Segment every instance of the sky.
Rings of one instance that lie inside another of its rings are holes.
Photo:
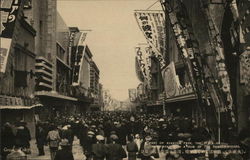
[[[152,6],[150,9],[160,9],[160,3],[155,0],[57,0],[57,9],[60,14],[68,26],[77,27],[82,30],[91,30],[87,35],[86,42],[90,49],[93,55],[93,59],[97,65],[100,71],[100,83],[102,83],[104,88],[109,90],[113,98],[122,101],[128,99],[128,89],[137,87],[140,82],[137,78],[135,70],[135,46],[139,43],[146,43],[146,41],[141,31],[140,31],[134,16],[134,10],[142,9],[146,9]]]

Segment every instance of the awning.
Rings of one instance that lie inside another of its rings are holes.
[[[178,102],[182,101],[193,100],[197,99],[196,95],[193,93],[190,94],[182,95],[170,98],[166,99],[165,103],[169,103]]]
[[[0,106],[0,110],[7,109],[19,110],[22,109],[31,109],[35,107],[41,107],[44,105],[40,104],[34,104],[36,105],[28,106],[22,106],[18,105],[8,106]]]
[[[35,92],[35,95],[38,96],[51,97],[61,99],[73,101],[78,101],[78,99],[76,98],[63,95],[56,93],[58,92],[43,91],[39,91]]]

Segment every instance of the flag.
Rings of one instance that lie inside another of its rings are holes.
[[[161,68],[164,68],[166,64],[165,60],[163,56],[166,51],[165,31],[165,21],[164,12],[162,11],[135,11],[135,17],[139,27],[146,39],[148,43],[153,50],[160,63]]]
[[[74,50],[72,49],[72,58],[73,70],[73,74],[72,79],[73,77],[72,84],[73,86],[77,86],[80,85],[80,81],[82,74],[83,65],[83,61],[85,54],[86,47],[87,47],[86,43],[85,39],[86,41],[87,32],[79,32],[73,35],[75,36],[70,38],[74,39],[74,46],[76,46],[76,50]],[[74,51],[74,54],[73,52]]]

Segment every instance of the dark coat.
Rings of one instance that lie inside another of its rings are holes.
[[[11,127],[6,127],[8,126],[4,127],[2,131],[1,132],[1,144],[2,148],[1,146],[2,150],[4,147],[8,148],[12,148],[14,145],[15,141],[15,137],[13,131]]]
[[[93,160],[102,160],[106,157],[107,153],[107,146],[105,144],[99,143],[97,144],[93,144],[92,147]]]
[[[109,144],[108,147],[107,158],[105,159],[110,160],[122,160],[122,159],[127,157],[127,155],[125,151],[120,144]]]
[[[37,127],[36,130],[36,140],[37,146],[43,146],[46,142],[46,134],[44,129],[42,128]]]
[[[56,152],[55,159],[53,160],[74,160],[74,158],[72,152],[67,148],[59,150]]]
[[[130,142],[127,144],[128,158],[130,160],[136,160],[136,155],[138,151],[138,147],[136,143],[134,142]]]
[[[29,142],[31,139],[31,137],[29,129],[26,127],[22,127],[24,128],[19,128],[17,129],[16,138],[16,143],[20,144],[22,146],[20,147],[28,148],[30,147],[30,143]]]

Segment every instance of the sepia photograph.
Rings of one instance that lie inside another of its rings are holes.
[[[0,160],[250,160],[250,0],[1,0],[0,17],[0,109],[1,145]]]

